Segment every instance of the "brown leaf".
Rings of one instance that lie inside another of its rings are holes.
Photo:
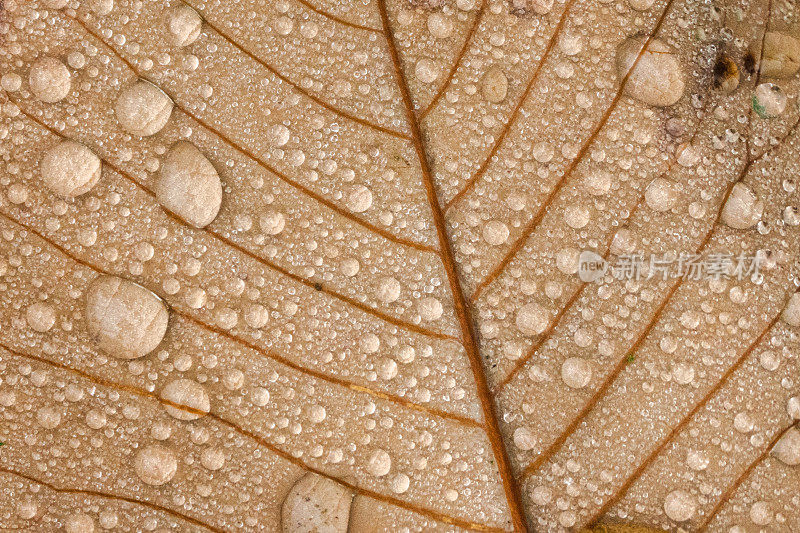
[[[0,198],[0,476],[0,529],[280,531],[648,531],[753,528],[800,529],[796,491],[798,304],[798,78],[792,68],[800,21],[791,3],[678,0],[460,0],[280,1],[5,0],[0,25],[2,194]],[[588,273],[588,261],[607,270]]]

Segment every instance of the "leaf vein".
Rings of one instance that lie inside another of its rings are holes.
[[[228,43],[265,68],[283,82],[291,86],[299,93],[308,98],[317,104],[341,117],[367,127],[397,138],[410,141],[409,135],[364,119],[327,102],[321,98],[304,89],[270,64],[250,50],[236,41],[224,31],[215,23],[208,19],[207,15],[187,0],[180,0],[199,13],[208,26]]]
[[[215,526],[208,524],[198,519],[158,504],[126,496],[114,494],[102,491],[57,486],[51,483],[27,474],[13,470],[4,466],[0,466],[0,473],[11,475],[45,487],[57,493],[72,494],[76,494],[99,497],[106,499],[126,502],[131,504],[143,506],[158,511],[166,513],[181,520],[203,528],[216,533],[224,533],[224,530]]]
[[[378,391],[359,384],[300,365],[285,357],[276,354],[232,333],[196,318],[169,304],[170,310],[176,315],[202,328],[248,348],[291,369],[350,390],[362,392],[429,415],[456,421],[466,426],[483,427],[480,423],[470,418],[438,409],[426,407],[393,394]],[[77,263],[98,273],[109,276],[121,277],[113,273],[82,259],[29,225],[25,224],[3,211],[0,211],[0,216],[21,227],[55,248],[65,256]],[[165,298],[157,294],[157,296],[166,302]]]
[[[605,395],[612,385],[628,365],[630,358],[634,357],[638,349],[642,346],[674,295],[681,286],[685,278],[681,278],[673,284],[634,343],[614,367],[609,375],[576,416],[554,442],[523,470],[525,475],[531,474],[537,470],[556,453]],[[709,242],[716,230],[724,206],[734,186],[741,180],[736,180],[729,186],[721,203],[717,220],[703,238],[695,253],[699,254]]]
[[[633,357],[653,328],[671,299],[686,278],[682,278],[673,285],[647,325],[630,349],[614,368],[611,373],[574,419],[552,444],[524,469],[524,475],[529,475],[535,471],[551,458],[577,428],[585,417],[590,413],[616,379],[626,367],[629,358]],[[700,254],[710,242],[721,222],[722,213],[735,185],[743,181],[753,164],[782,145],[778,143],[757,157],[748,159],[736,178],[728,187],[721,201],[713,224],[696,249],[695,254]],[[793,128],[782,138],[781,142],[785,141],[795,129]]]
[[[391,24],[385,0],[377,0],[389,54],[403,101],[420,167],[423,182],[433,216],[439,242],[440,255],[447,274],[456,313],[460,322],[462,333],[462,342],[468,357],[483,412],[486,434],[491,444],[514,528],[520,532],[529,530],[519,488],[510,466],[510,462],[498,421],[495,402],[491,397],[484,371],[472,318],[457,273],[451,245],[447,233],[444,215],[435,187],[423,137],[401,61]]]
[[[297,0],[298,2],[317,14],[336,22],[352,28],[372,32],[380,33],[381,29],[352,22],[326,11],[316,6],[308,0]]]
[[[456,73],[478,27],[485,11],[486,5],[486,0],[482,0],[480,7],[474,17],[473,23],[469,29],[459,52],[455,59],[447,76],[429,103],[419,114],[419,120],[422,121],[435,107],[438,102],[450,85]]]
[[[495,395],[512,381],[515,375],[535,356],[538,351],[553,334],[558,325],[568,310],[572,308],[588,285],[586,282],[581,282],[579,286],[563,307],[559,311],[538,340],[528,351],[525,356],[516,362],[512,369],[501,381],[496,388]],[[644,201],[646,191],[642,191],[637,201],[631,209],[625,221],[631,221]],[[676,163],[678,158],[678,153],[676,152],[665,170],[658,177],[664,177],[668,176]],[[603,254],[603,259],[607,261],[610,255],[611,246],[613,242],[614,235],[613,232],[607,240]],[[692,144],[701,129],[703,121],[701,119],[688,142]],[[709,108],[710,99],[703,107],[702,114]]]
[[[494,281],[523,247],[528,238],[538,226],[546,214],[548,209],[569,177],[585,156],[622,98],[628,80],[650,44],[658,33],[666,19],[674,0],[668,0],[653,29],[628,70],[622,79],[614,97],[591,134],[583,144],[575,157],[553,187],[534,217],[526,225],[522,233],[515,241],[503,258],[477,286],[471,297],[471,301],[475,301],[486,287]]]
[[[147,81],[159,87],[174,103],[176,108],[216,136],[235,150],[253,161],[292,187],[349,220],[391,241],[422,251],[432,253],[436,252],[435,248],[415,241],[397,236],[363,219],[344,209],[274,168],[250,150],[236,142],[216,127],[205,121],[189,110],[172,94],[145,76],[128,60],[100,36],[78,19],[69,15],[64,16],[82,26],[84,30],[108,49],[118,58],[139,78]]]
[[[563,12],[531,77],[513,109],[511,114],[489,152],[476,172],[450,200],[446,202],[444,208],[445,212],[461,200],[485,173],[499,149],[521,112],[524,104],[534,84],[538,78],[557,41],[558,37],[569,18],[570,10],[575,0],[568,0]]]
[[[99,385],[153,400],[157,403],[192,413],[202,414],[252,440],[287,461],[306,470],[336,482],[358,493],[429,517],[439,521],[481,531],[497,531],[485,525],[468,521],[415,505],[409,502],[356,486],[336,476],[329,474],[310,465],[273,444],[263,437],[232,421],[214,412],[205,412],[161,397],[142,388],[121,383],[88,373],[76,368],[38,356],[18,351],[0,342],[0,347],[18,357],[36,361],[72,373]],[[216,531],[221,531],[196,519],[147,502],[115,497],[116,498],[151,506]],[[94,492],[78,491],[90,494]]]
[[[709,513],[698,529],[700,533],[708,530],[709,525],[730,499],[756,468],[760,464],[766,459],[771,451],[785,433],[794,428],[798,427],[800,421],[797,421],[776,432],[767,446],[759,456],[747,466],[743,472],[737,478],[732,485],[724,491],[719,501]]]
[[[236,243],[226,236],[208,227],[197,228],[189,224],[178,215],[165,207],[159,205],[168,217],[192,231],[199,231],[206,234],[270,269],[296,282],[319,291],[360,310],[381,320],[412,332],[442,340],[457,340],[453,336],[414,324],[390,315],[331,289],[324,285],[294,273],[283,267],[259,255]],[[156,194],[152,189],[104,157],[99,156],[103,163],[146,194],[155,200]],[[61,138],[63,137],[60,133],[36,117],[27,112],[20,107],[20,111],[29,119],[51,133]]]
[[[631,474],[622,485],[600,508],[588,521],[590,527],[595,526],[605,513],[626,494],[628,490],[682,430],[708,403],[722,388],[739,368],[745,363],[748,358],[761,343],[777,323],[782,313],[778,312],[750,345],[723,374],[719,379],[679,422],[673,427],[667,435],[637,468]]]

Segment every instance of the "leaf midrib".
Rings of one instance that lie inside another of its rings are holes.
[[[522,501],[520,489],[511,467],[509,456],[499,425],[496,405],[489,390],[472,317],[456,268],[452,246],[447,232],[444,214],[434,182],[426,146],[405,74],[387,9],[386,0],[377,0],[384,34],[411,132],[414,146],[419,161],[422,179],[432,214],[439,243],[439,254],[446,271],[456,314],[461,327],[462,343],[470,363],[484,419],[484,429],[491,446],[505,494],[513,527],[517,531],[530,531]]]

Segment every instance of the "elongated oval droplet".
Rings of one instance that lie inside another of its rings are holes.
[[[160,204],[194,226],[200,228],[207,226],[214,220],[220,209],[222,197],[222,186],[219,175],[213,165],[195,146],[182,140],[171,147],[163,161],[153,189]]]
[[[281,524],[283,533],[308,533],[315,532],[346,533],[353,495],[347,488],[331,480],[313,473],[307,473],[292,488],[282,504]]]
[[[121,127],[127,132],[133,135],[144,137],[153,135],[163,129],[172,114],[173,102],[163,91],[151,83],[143,80],[138,80],[122,90],[117,99],[115,106],[115,115]]]
[[[90,333],[95,337],[101,349],[112,356],[123,359],[135,359],[146,355],[156,348],[165,335],[168,322],[168,310],[163,301],[150,291],[135,283],[116,277],[104,276],[97,279],[89,288],[86,295],[86,309],[85,313]]]

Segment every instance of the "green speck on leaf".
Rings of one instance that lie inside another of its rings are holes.
[[[633,354],[629,354],[626,359],[628,363],[632,363],[635,359],[635,355]]]
[[[754,95],[752,98],[752,106],[754,111],[762,118],[768,118],[766,111],[766,107],[759,102],[757,97]]]

